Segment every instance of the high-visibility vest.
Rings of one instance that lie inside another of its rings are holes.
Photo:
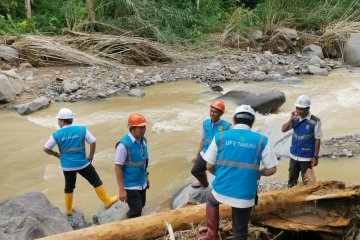
[[[268,138],[258,133],[243,129],[232,129],[227,131],[218,133],[215,136],[215,140],[218,147],[217,160],[215,166],[215,179],[213,183],[214,190],[218,193],[228,197],[245,200],[250,200],[255,199],[257,188],[257,184],[260,174],[259,169],[263,151],[267,143]]]
[[[214,137],[216,133],[230,129],[231,125],[230,123],[226,121],[221,119],[219,122],[213,125],[212,126],[211,119],[207,119],[203,121],[203,129],[205,134],[205,138],[203,150],[201,150],[205,153]]]
[[[127,187],[143,186],[146,182],[146,178],[147,174],[146,170],[147,168],[149,156],[148,157],[147,142],[145,136],[140,140],[140,144],[138,141],[133,142],[129,136],[126,135],[118,142],[124,145],[127,151],[127,156],[122,170],[123,172],[123,178],[124,186]]]
[[[80,169],[90,164],[90,163],[86,158],[85,140],[86,132],[87,131],[85,126],[71,126],[73,127],[62,128],[52,134],[53,137],[59,149],[61,155],[60,159],[62,169],[65,170]]]
[[[318,121],[320,121],[321,120],[312,115],[309,121],[307,118],[300,121],[299,118],[295,118],[292,122],[292,127],[294,131],[292,138],[292,141],[290,149],[291,154],[292,154],[299,157],[308,158],[312,158],[314,155],[315,137],[314,139],[315,126]]]

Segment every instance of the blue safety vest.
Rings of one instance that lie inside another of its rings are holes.
[[[85,140],[86,132],[86,127],[82,126],[71,126],[73,127],[62,128],[56,132],[52,133],[52,135],[58,147],[61,154],[61,166],[63,170],[72,170],[81,169],[87,166],[90,162],[86,158]]]
[[[299,157],[308,158],[312,158],[314,155],[315,137],[314,139],[315,126],[318,121],[320,121],[321,120],[312,115],[309,121],[307,118],[300,121],[299,118],[295,118],[292,122],[292,127],[294,131],[292,138],[292,141],[290,149],[291,154]]]
[[[205,135],[203,151],[205,153],[214,137],[216,133],[224,131],[230,129],[231,125],[230,123],[222,119],[215,124],[213,125],[212,126],[211,119],[208,119],[203,121],[203,128]]]
[[[127,151],[127,156],[122,170],[123,172],[123,181],[125,187],[131,187],[142,186],[146,183],[146,179],[147,173],[146,171],[148,163],[149,155],[148,157],[147,142],[145,136],[140,140],[140,144],[138,141],[133,142],[130,137],[126,135],[117,143],[122,143],[125,147]]]
[[[219,133],[215,135],[216,144],[218,148],[217,159],[215,166],[215,179],[213,183],[214,190],[218,193],[225,196],[245,200],[250,200],[255,199],[257,190],[257,184],[260,172],[259,173],[260,162],[262,158],[262,153],[267,143],[268,138],[258,133],[243,129],[231,129],[231,130]]]

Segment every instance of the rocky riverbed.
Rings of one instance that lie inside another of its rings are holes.
[[[35,68],[28,63],[21,63],[9,71],[10,65],[1,65],[3,76],[21,79],[23,86],[21,93],[15,96],[14,100],[8,103],[1,104],[2,108],[8,108],[18,104],[28,103],[38,97],[36,107],[42,108],[51,102],[73,102],[99,99],[121,94],[127,94],[134,97],[143,97],[145,93],[139,88],[161,83],[192,79],[199,83],[204,84],[214,91],[222,91],[221,83],[229,81],[241,82],[268,81],[279,83],[297,84],[301,83],[300,75],[308,74],[313,75],[326,75],[334,69],[342,67],[352,68],[349,65],[344,65],[340,59],[321,59],[316,52],[311,52],[292,54],[273,54],[269,51],[257,52],[233,51],[229,52],[204,54],[198,55],[194,53],[190,54],[184,54],[172,63],[145,67],[126,65],[120,65],[115,68],[107,68],[95,66],[88,67],[70,66]],[[333,138],[325,141],[328,151],[327,155],[333,158],[340,156],[352,157],[360,152],[360,138],[358,134],[337,138]],[[21,108],[17,108],[19,113],[28,113]],[[14,77],[12,73],[18,75]]]

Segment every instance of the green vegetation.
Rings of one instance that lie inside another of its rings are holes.
[[[108,34],[123,34],[150,38],[158,41],[171,43],[180,42],[184,43],[206,38],[209,33],[217,33],[236,34],[247,39],[250,30],[255,28],[265,31],[270,31],[278,26],[285,26],[295,28],[299,30],[318,30],[340,21],[359,21],[360,0],[228,0],[199,0],[199,8],[197,8],[196,0],[68,0],[31,0],[32,20],[26,18],[24,0],[6,0],[0,2],[0,34],[22,34],[26,33],[59,34],[65,28],[73,31],[90,32],[102,32]]]

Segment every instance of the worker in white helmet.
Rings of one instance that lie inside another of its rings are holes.
[[[67,108],[63,108],[57,113],[58,124],[61,128],[54,132],[50,137],[42,150],[48,154],[59,158],[65,179],[65,187],[64,191],[65,205],[67,215],[71,217],[73,210],[73,193],[76,183],[76,177],[77,173],[84,177],[94,188],[96,193],[107,209],[116,201],[117,201],[118,197],[117,195],[110,197],[107,192],[101,180],[92,164],[91,165],[93,159],[96,147],[95,138],[85,126],[76,126],[72,125],[74,117],[72,111]],[[90,153],[86,157],[85,142],[90,143]],[[53,151],[54,145],[58,145],[59,152]]]
[[[202,231],[196,234],[199,239],[213,240],[217,239],[219,227],[219,204],[225,204],[232,207],[232,228],[233,238],[237,240],[244,240],[248,239],[248,224],[253,206],[256,204],[256,199],[258,183],[260,176],[269,176],[275,174],[278,161],[275,154],[272,150],[267,137],[250,130],[255,121],[255,111],[248,105],[241,105],[236,110],[233,120],[234,128],[226,131],[217,132],[204,156],[206,163],[207,170],[216,176],[212,183],[213,189],[207,193],[206,216],[207,231]]]
[[[282,133],[292,129],[294,132],[292,137],[292,141],[290,149],[290,160],[289,173],[288,188],[297,185],[300,172],[301,172],[304,183],[307,184],[311,179],[315,179],[312,168],[318,165],[320,146],[322,135],[321,122],[319,118],[310,113],[310,98],[305,95],[300,95],[295,102],[296,111],[292,111],[290,118],[282,127]]]

